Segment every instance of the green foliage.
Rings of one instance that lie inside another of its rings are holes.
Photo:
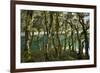
[[[25,47],[24,50],[21,50],[21,61],[24,62],[33,62],[50,61],[57,61],[66,60],[89,59],[89,55],[88,51],[89,47],[89,24],[90,26],[89,19],[89,13],[85,13],[69,12],[65,12],[47,11],[29,10],[21,10],[21,36],[24,36],[25,41],[21,41],[23,42]],[[37,46],[37,50],[36,47],[30,47],[35,45],[32,44],[36,44],[35,46]],[[23,48],[22,44],[21,43],[21,48]],[[82,51],[85,49],[85,52]],[[37,44],[36,43],[37,41]]]

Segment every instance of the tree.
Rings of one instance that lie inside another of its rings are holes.
[[[25,32],[25,50],[24,48],[25,53],[24,54],[26,62],[27,61],[31,60],[31,54],[30,41],[30,36],[31,38],[30,34],[31,22],[30,24],[32,17],[32,11],[30,11],[22,10],[21,16],[22,14],[21,18],[22,17],[21,19],[23,21],[21,22],[22,24],[21,29],[22,27],[22,32]]]
[[[89,20],[85,23],[84,17],[85,18],[87,16],[89,16],[89,14],[85,13],[78,13],[79,21],[82,27],[84,36],[85,46],[86,54],[86,58],[89,58],[89,53],[88,52],[89,46],[88,33],[87,31],[89,27],[88,24],[89,26]]]

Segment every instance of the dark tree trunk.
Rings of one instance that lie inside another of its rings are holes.
[[[31,50],[30,47],[31,45],[30,36],[31,38],[30,34],[30,30],[27,28],[30,26],[30,22],[29,18],[32,19],[32,11],[27,11],[26,16],[27,14],[26,21],[25,34],[25,61],[31,61],[31,57],[32,53],[31,55]],[[27,20],[27,18],[28,18],[28,19]]]
[[[46,50],[45,58],[49,60],[48,49],[48,44],[49,46],[48,42],[49,34],[49,30],[47,24],[47,19],[46,12],[44,12],[45,16],[45,24],[47,35],[46,34],[47,38],[47,42],[45,46]]]
[[[59,22],[58,18],[59,14],[57,12],[56,14],[56,33],[57,43],[58,53],[59,51],[58,57],[60,57],[61,53],[61,45],[59,37]]]
[[[72,42],[71,46],[72,46],[71,50],[74,51],[74,45],[73,34],[73,29],[71,27],[71,32],[72,30],[71,35]]]
[[[85,54],[87,59],[89,59],[89,55],[88,51],[89,47],[89,43],[87,33],[87,31],[85,27],[86,24],[84,24],[84,20],[81,18],[79,18],[79,22],[81,23],[84,35],[85,41],[85,50],[86,50]]]

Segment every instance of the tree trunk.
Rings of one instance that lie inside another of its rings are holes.
[[[78,46],[79,51],[78,54],[78,59],[82,59],[83,51],[81,45],[81,40],[79,35],[78,28],[75,27],[77,34]]]
[[[31,51],[30,45],[31,46],[30,44],[31,40],[30,32],[29,28],[31,24],[29,23],[31,22],[30,19],[32,19],[32,12],[31,11],[27,11],[27,17],[26,21],[25,34],[25,51],[26,49],[25,54],[26,61],[30,61],[31,59],[31,54],[32,56]]]
[[[59,22],[58,18],[59,14],[57,12],[56,15],[56,33],[57,43],[58,53],[59,51],[58,56],[59,58],[61,54],[61,45],[59,37]]]
[[[86,52],[85,52],[87,60],[88,58],[89,60],[89,55],[88,51],[89,47],[89,43],[87,33],[87,31],[85,27],[86,24],[84,24],[84,20],[81,18],[79,18],[79,22],[81,23],[84,35],[85,41],[85,48]]]

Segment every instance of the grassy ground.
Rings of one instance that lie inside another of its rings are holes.
[[[75,60],[82,60],[86,59],[86,56],[84,55],[82,55],[82,59],[78,59],[78,54],[76,52],[68,50],[67,51],[63,51],[60,55],[61,56],[56,56],[58,55],[54,52],[56,51],[50,50],[47,54],[45,50],[39,51],[41,50],[35,50],[33,51],[29,54],[26,53],[28,52],[22,51],[21,56],[21,62],[41,62],[54,61],[62,61]]]

